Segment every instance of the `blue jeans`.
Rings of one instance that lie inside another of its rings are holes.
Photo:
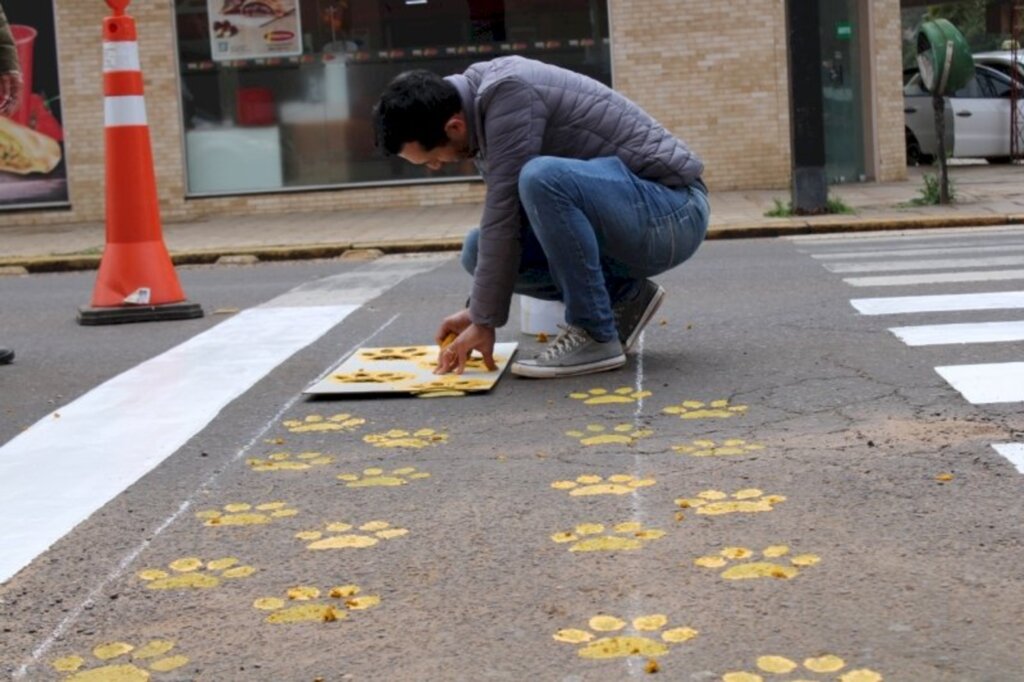
[[[705,238],[709,220],[709,204],[702,184],[674,189],[635,176],[616,156],[585,161],[553,157],[536,157],[525,165],[519,176],[519,195],[524,214],[521,262],[514,292],[534,298],[565,301],[567,323],[583,328],[597,341],[606,342],[618,337],[611,306],[638,293],[643,280],[671,269],[691,257]],[[462,252],[462,266],[472,275],[476,267],[479,230],[475,228],[467,235]]]

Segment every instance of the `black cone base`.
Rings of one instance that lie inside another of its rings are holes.
[[[91,326],[140,322],[190,319],[203,317],[204,313],[200,304],[187,302],[156,305],[130,305],[114,307],[80,307],[77,317],[77,322],[82,325]]]

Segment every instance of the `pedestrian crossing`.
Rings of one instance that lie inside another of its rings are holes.
[[[886,328],[908,347],[947,347],[968,354],[973,359],[1006,359],[1009,354],[1011,360],[935,366],[934,371],[970,403],[977,405],[1024,404],[1024,303],[1024,292],[1017,281],[1024,279],[1024,251],[1024,228],[1005,228],[934,231],[919,233],[884,233],[795,237],[791,240],[829,273],[848,276],[841,280],[853,288],[877,288],[882,295],[890,288],[905,288],[920,295],[881,296],[850,299],[850,304],[863,316],[898,316],[929,315],[928,324],[908,324]],[[1010,462],[1020,473],[1024,473],[1024,443],[993,443],[992,448]],[[986,317],[979,321],[961,321],[969,313],[971,318]]]

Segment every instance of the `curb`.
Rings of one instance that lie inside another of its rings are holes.
[[[898,218],[871,218],[859,219],[835,216],[801,219],[780,219],[776,222],[735,223],[709,228],[706,240],[778,237],[817,234],[1003,226],[1024,224],[1024,214],[998,215],[970,215]],[[463,246],[460,238],[414,240],[346,242],[282,246],[224,247],[213,249],[179,251],[170,253],[174,266],[216,264],[221,257],[254,257],[261,262],[272,262],[337,258],[348,252],[375,250],[387,255],[417,253],[457,251]],[[0,268],[23,268],[30,274],[95,270],[100,266],[101,254],[84,255],[55,255],[0,258]]]

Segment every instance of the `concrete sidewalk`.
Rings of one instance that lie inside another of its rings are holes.
[[[765,218],[776,199],[788,203],[789,190],[711,191],[712,217],[709,239],[829,232],[1009,224],[1024,224],[1024,165],[990,165],[982,163],[961,163],[950,168],[959,203],[948,207],[912,207],[909,202],[920,195],[924,174],[938,172],[932,168],[910,168],[906,182],[834,185],[830,194],[854,210],[855,214],[792,218]],[[437,207],[238,217],[212,217],[201,221],[164,224],[164,237],[175,263],[213,263],[223,256],[255,256],[264,261],[338,256],[348,251],[374,248],[389,252],[457,249],[466,231],[478,223],[481,205],[455,205]],[[7,272],[38,272],[96,268],[104,245],[104,226],[100,222],[39,227],[0,228],[0,268]]]

